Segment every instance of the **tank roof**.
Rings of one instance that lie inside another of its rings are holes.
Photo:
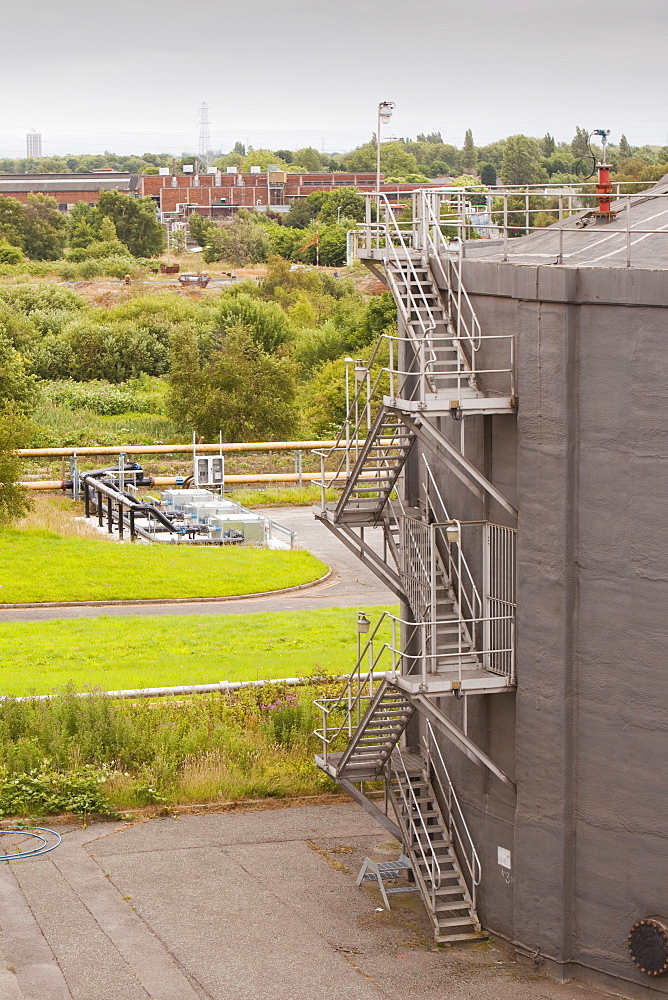
[[[602,223],[590,217],[591,209],[577,213],[546,228],[509,241],[507,258],[510,263],[522,265],[557,264],[568,267],[626,268],[627,264],[628,231],[630,227],[630,259],[632,268],[668,270],[668,173],[653,186],[635,195],[622,197],[612,202],[612,209],[617,213],[611,221]],[[466,243],[466,258],[473,260],[501,261],[505,260],[503,240],[473,241]],[[563,257],[559,262],[560,241],[562,241]]]

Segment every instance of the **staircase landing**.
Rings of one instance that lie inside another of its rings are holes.
[[[404,676],[390,672],[384,674],[387,681],[396,687],[410,695],[425,694],[430,696],[451,694],[457,690],[464,693],[489,694],[514,690],[515,684],[509,676],[494,674],[481,668],[461,670],[461,681],[459,671],[446,672],[426,675],[426,687],[421,675],[410,675]]]
[[[386,407],[408,413],[428,413],[434,416],[448,415],[455,407],[464,414],[474,415],[479,414],[517,414],[517,398],[512,396],[496,395],[489,393],[484,395],[477,390],[461,390],[458,394],[451,389],[437,393],[425,393],[423,400],[417,400],[385,396],[383,400]]]
[[[379,766],[368,764],[356,764],[348,763],[345,768],[345,775],[348,780],[354,782],[383,780],[386,767],[386,762]],[[343,753],[328,753],[326,763],[323,755],[315,755],[316,766],[326,772],[335,780],[338,776],[338,765]],[[401,755],[409,773],[417,775],[421,774],[424,768],[424,759],[418,754],[413,754],[404,751]]]

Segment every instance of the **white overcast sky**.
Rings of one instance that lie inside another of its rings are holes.
[[[230,149],[235,141],[286,149],[310,144],[329,152],[346,150],[368,139],[374,130],[378,101],[395,101],[397,110],[386,134],[413,137],[420,132],[440,131],[445,141],[460,145],[469,126],[478,145],[518,132],[539,136],[549,131],[559,139],[571,139],[577,124],[589,129],[609,127],[616,142],[623,131],[632,144],[668,144],[668,0],[482,0],[454,5],[451,0],[250,0],[110,0],[34,0],[29,5],[7,0],[2,5],[3,50],[0,65],[0,156],[25,156],[25,133],[33,128],[42,133],[44,155],[71,152],[197,151],[199,105],[208,103],[212,148]]]

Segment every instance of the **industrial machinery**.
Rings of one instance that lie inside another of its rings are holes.
[[[167,489],[156,496],[146,493],[155,483],[136,462],[126,463],[122,453],[117,466],[80,473],[74,460],[67,485],[74,497],[83,497],[86,518],[96,515],[100,529],[106,524],[108,534],[117,533],[119,538],[143,539],[150,542],[169,542],[173,544],[237,545],[246,544],[288,549],[294,546],[294,532],[224,497],[222,459],[195,456],[195,475],[184,480],[184,489]],[[207,484],[211,477],[220,483],[220,493],[198,486],[200,476]]]

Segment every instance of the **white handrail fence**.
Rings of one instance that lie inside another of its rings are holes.
[[[426,734],[422,739],[427,752],[427,758],[431,765],[431,776],[438,786],[440,792],[439,803],[445,808],[450,839],[454,846],[469,890],[474,911],[476,907],[476,890],[482,880],[482,868],[476,848],[442,754],[431,722],[426,721]]]

